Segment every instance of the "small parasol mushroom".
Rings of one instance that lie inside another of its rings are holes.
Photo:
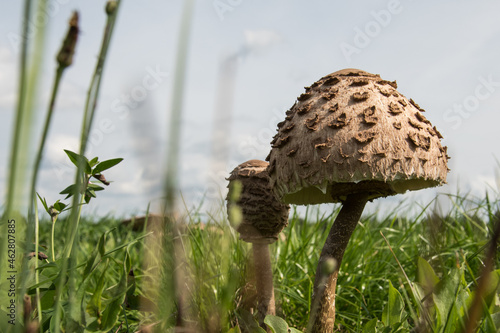
[[[275,315],[275,306],[272,270],[269,249],[269,245],[277,240],[279,234],[288,223],[289,206],[278,201],[271,189],[267,172],[268,163],[260,160],[251,160],[237,166],[231,173],[229,179],[227,202],[228,216],[231,223],[239,233],[242,240],[246,242],[252,243],[254,264],[257,292],[257,307],[259,324],[264,328],[264,319],[267,314]],[[242,214],[234,214],[235,209]]]
[[[441,135],[422,114],[423,110],[412,100],[405,97],[398,92],[396,82],[383,81],[379,76],[355,69],[345,69],[323,77],[306,89],[286,115],[286,119],[278,125],[278,132],[271,143],[272,149],[267,159],[270,163],[268,169],[273,189],[279,199],[286,203],[303,205],[341,202],[343,206],[332,227],[321,252],[315,280],[313,303],[308,330],[314,332],[333,332],[335,317],[335,291],[339,268],[350,237],[356,226],[367,201],[377,198],[440,185],[445,183],[448,170],[446,148],[440,144]],[[329,272],[327,268],[333,258],[337,267]]]

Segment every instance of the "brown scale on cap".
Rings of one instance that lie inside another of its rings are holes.
[[[418,130],[424,129],[423,128],[423,124],[421,124],[421,123],[414,120],[410,118],[409,117],[408,122],[410,125]]]
[[[354,137],[354,138],[357,142],[362,143],[367,143],[371,141],[377,136],[377,132],[376,132],[372,130],[367,130],[369,131],[357,132]]]
[[[374,125],[378,122],[379,118],[378,119],[377,111],[375,106],[373,106],[366,108],[363,112],[363,119],[366,124],[370,125]]]
[[[309,130],[316,131],[319,127],[319,123],[320,121],[319,116],[320,115],[316,114],[310,118],[306,119],[305,124],[305,125]]]
[[[299,101],[303,101],[307,100],[312,97],[312,94],[308,92],[302,94],[296,99]]]
[[[409,102],[418,110],[422,112],[425,112],[425,110],[420,107],[413,99],[410,99]]]
[[[370,191],[370,199],[445,184],[448,158],[440,142],[441,135],[422,114],[423,109],[412,100],[405,97],[396,91],[397,83],[383,80],[379,76],[355,69],[346,69],[326,76],[311,85],[287,113],[287,118],[280,127],[268,159],[272,166],[270,173],[271,184],[279,198],[288,203],[301,204],[313,204],[342,201],[344,190],[336,190],[341,187],[355,188],[360,181],[374,183],[374,190]],[[311,161],[306,167],[300,163],[304,160]],[[318,142],[329,142],[324,146],[318,146]],[[364,185],[363,190],[369,187]]]
[[[267,168],[269,163],[258,160],[251,160],[237,166],[231,173],[229,179],[229,192],[227,198],[228,211],[230,211],[232,205],[236,205],[241,209],[242,217],[242,221],[229,221],[234,224],[239,224],[235,227],[239,233],[242,240],[253,243],[271,243],[277,240],[279,234],[288,223],[289,206],[278,201],[271,189]],[[241,193],[234,203],[231,199],[233,195],[235,181],[239,181],[241,185]]]
[[[336,105],[331,106],[328,108],[328,112],[333,113],[337,111],[338,111],[339,105],[338,107],[338,103],[334,104]]]
[[[369,97],[369,93],[368,91],[365,91],[361,92],[354,92],[352,96],[352,99],[356,102],[361,102],[367,100]]]
[[[328,101],[333,99],[337,96],[335,95],[339,92],[336,90],[335,91],[327,92],[326,91],[323,95],[322,93],[322,98]]]
[[[343,112],[335,118],[330,121],[327,125],[328,126],[332,128],[340,128],[345,126],[348,125],[349,121],[345,112]]]
[[[389,105],[389,112],[395,115],[399,114],[403,112],[403,108],[398,104],[394,102],[391,102]]]
[[[365,79],[356,79],[358,80],[353,80],[351,84],[349,85],[352,86],[364,86],[368,84],[369,82],[369,80]]]

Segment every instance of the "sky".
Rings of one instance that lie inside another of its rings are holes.
[[[448,184],[438,188],[409,193],[385,200],[393,203],[403,200],[425,204],[438,194],[458,193],[484,196],[485,191],[498,194],[500,121],[500,26],[498,19],[500,2],[492,0],[415,1],[409,0],[310,1],[284,0],[197,0],[195,5],[190,33],[181,130],[181,151],[178,175],[183,205],[189,209],[204,203],[203,209],[220,208],[229,172],[240,163],[250,159],[265,159],[278,123],[305,88],[323,76],[344,68],[356,68],[381,75],[386,80],[397,80],[399,93],[415,100],[426,111],[425,115],[442,134],[450,156]],[[123,0],[106,64],[88,156],[103,159],[123,157],[123,162],[104,175],[114,182],[84,211],[88,214],[124,216],[144,213],[148,204],[159,205],[162,194],[162,178],[165,172],[169,116],[172,100],[176,55],[183,1],[137,1]],[[73,10],[78,10],[80,15],[80,33],[73,65],[65,72],[36,190],[50,202],[64,198],[58,193],[73,181],[74,173],[62,149],[77,150],[81,123],[87,90],[95,65],[105,21],[104,1],[52,0],[44,19],[33,20],[32,27],[42,24],[47,29],[46,44],[37,109],[40,124],[44,116],[55,70],[55,57],[67,29],[67,23]],[[0,20],[0,198],[5,198],[7,169],[16,99],[22,0],[1,4]],[[33,130],[34,138],[39,138],[39,127]]]

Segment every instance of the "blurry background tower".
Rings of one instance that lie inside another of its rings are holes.
[[[227,163],[229,159],[230,148],[229,145],[233,103],[238,62],[240,53],[235,53],[226,57],[220,64],[218,72],[218,79],[217,83],[213,127],[213,133],[211,145],[211,164],[210,169],[212,176],[226,170]]]
[[[230,161],[232,136],[231,129],[233,122],[235,90],[238,66],[249,55],[258,55],[269,50],[270,47],[282,41],[281,36],[274,31],[264,30],[248,30],[244,32],[244,44],[236,50],[223,57],[220,63],[217,76],[217,81],[214,116],[213,117],[211,149],[211,157],[209,179],[210,185],[216,185],[214,189],[222,189],[225,185],[225,177],[234,165],[228,165]],[[263,158],[266,156],[245,156],[246,159]]]

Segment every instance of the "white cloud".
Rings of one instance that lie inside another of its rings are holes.
[[[73,151],[78,153],[79,145],[79,137],[63,134],[57,134],[50,137],[47,141],[46,152],[44,158],[54,163],[65,163],[68,161],[68,157],[64,151],[64,149]]]
[[[471,191],[473,195],[482,196],[487,192],[491,193],[493,191],[498,192],[500,189],[498,186],[499,179],[493,175],[477,175],[471,182]]]
[[[147,170],[142,167],[134,168],[133,172],[128,172],[131,170],[120,170],[120,175],[118,175],[112,179],[116,183],[113,185],[118,188],[120,193],[123,195],[131,195],[142,196],[150,194],[156,189],[160,180],[151,178],[147,174]],[[125,178],[122,177],[126,174]],[[119,171],[115,171],[116,174]],[[122,178],[119,180],[117,179]]]
[[[245,41],[245,45],[249,50],[258,52],[283,41],[283,37],[275,31],[269,30],[244,30]]]

